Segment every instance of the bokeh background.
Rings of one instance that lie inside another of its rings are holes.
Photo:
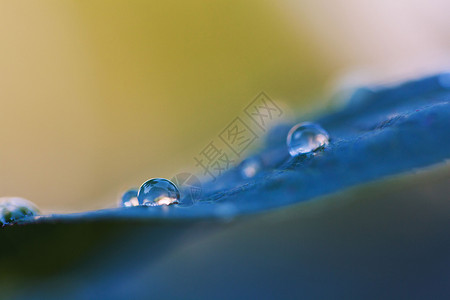
[[[16,195],[30,199],[47,212],[69,212],[113,206],[122,191],[151,177],[170,177],[179,172],[196,170],[193,157],[251,102],[261,90],[283,106],[288,118],[305,111],[326,107],[330,95],[364,84],[390,83],[447,69],[450,65],[450,2],[443,0],[421,1],[361,1],[353,0],[319,1],[308,0],[256,1],[114,1],[45,1],[1,1],[0,6],[0,189],[2,196]]]

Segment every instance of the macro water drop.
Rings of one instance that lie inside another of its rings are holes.
[[[26,217],[31,216],[38,215],[39,211],[37,207],[31,202],[25,199],[18,197],[0,197],[0,225],[3,225],[11,223]]]
[[[302,154],[306,154],[314,151],[321,147],[326,146],[329,142],[329,136],[327,132],[319,125],[314,123],[307,122],[303,122],[296,125],[291,128],[287,136],[287,145],[289,153],[292,157],[294,157]]]
[[[248,158],[244,160],[240,163],[239,168],[240,173],[243,178],[251,178],[253,177],[260,172],[263,168],[263,163],[260,157],[255,155]]]
[[[131,189],[127,191],[121,196],[121,198],[119,204],[121,206],[126,207],[139,206],[139,203],[137,197],[138,193],[138,189]]]
[[[166,179],[160,178],[155,178],[147,181],[140,186],[138,193],[137,198],[139,205],[146,206],[156,206],[177,204],[179,203],[180,195],[178,188],[170,181]]]

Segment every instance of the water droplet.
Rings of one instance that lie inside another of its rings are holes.
[[[329,135],[322,127],[317,124],[312,123],[308,122],[303,122],[305,123],[300,123],[292,127],[288,134],[287,139],[287,145],[290,155],[293,157],[303,154],[306,154],[316,150],[321,147],[327,145],[329,141]]]
[[[123,194],[119,202],[119,205],[125,207],[139,206],[138,198],[137,197],[138,193],[138,189],[130,189]]]
[[[240,163],[239,168],[240,173],[243,178],[251,178],[253,177],[260,172],[263,168],[263,163],[260,157],[256,155],[248,158],[244,160]]]
[[[30,216],[38,215],[39,211],[37,207],[31,202],[25,199],[18,197],[0,197],[0,225],[8,224],[9,223],[14,222],[25,217]]]
[[[159,206],[164,205],[179,204],[180,194],[178,188],[170,181],[166,179],[160,178],[155,178],[147,181],[141,186],[138,192],[137,196],[139,205],[148,206]]]

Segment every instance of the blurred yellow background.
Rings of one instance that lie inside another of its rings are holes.
[[[76,211],[114,206],[117,197],[125,188],[138,185],[149,177],[170,177],[178,172],[195,167],[193,157],[229,123],[261,91],[265,91],[274,99],[294,109],[321,104],[313,102],[326,88],[341,84],[387,81],[433,71],[448,65],[449,21],[441,8],[450,6],[443,1],[409,4],[403,0],[394,5],[387,1],[362,3],[354,0],[328,2],[306,1],[160,1],[45,1],[1,1],[0,6],[0,140],[0,189],[2,196],[17,195],[33,201],[46,212]]]

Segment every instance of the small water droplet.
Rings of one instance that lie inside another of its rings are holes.
[[[240,173],[243,178],[251,178],[253,177],[260,172],[263,168],[263,163],[260,157],[256,155],[248,158],[244,160],[240,163],[239,168]]]
[[[287,139],[287,145],[290,155],[293,157],[303,154],[306,154],[314,151],[321,147],[326,146],[329,142],[329,135],[320,125],[308,122],[304,122],[296,125],[292,127],[288,134]]]
[[[138,198],[137,197],[138,193],[138,189],[134,188],[125,192],[122,196],[119,202],[119,205],[125,207],[139,206]]]
[[[39,211],[37,207],[31,202],[25,199],[18,197],[0,197],[0,225],[8,224],[9,223],[14,222],[25,217],[30,216],[38,215]]]
[[[144,206],[159,206],[164,205],[179,204],[180,194],[178,188],[170,181],[166,179],[160,178],[155,178],[149,180],[142,184],[138,192],[137,199],[138,197],[138,204]]]

